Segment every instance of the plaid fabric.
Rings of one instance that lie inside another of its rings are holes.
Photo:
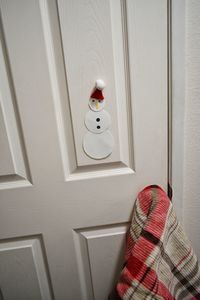
[[[180,300],[187,299],[200,299],[200,271],[197,259],[191,247],[190,243],[177,220],[173,207],[165,192],[159,186],[149,186],[139,194],[134,207],[133,218],[129,233],[127,239],[127,244],[125,256],[125,265],[116,288],[119,297],[124,300],[163,299],[176,299]]]

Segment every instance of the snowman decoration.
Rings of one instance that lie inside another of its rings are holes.
[[[94,90],[89,100],[90,111],[87,112],[85,118],[85,125],[88,131],[85,135],[83,141],[83,148],[85,152],[90,158],[98,160],[103,159],[107,157],[112,153],[114,144],[114,140],[112,135],[110,131],[108,130],[111,124],[111,119],[109,113],[104,109],[105,103],[104,97],[102,92],[105,86],[104,82],[100,79],[96,81],[96,85]]]

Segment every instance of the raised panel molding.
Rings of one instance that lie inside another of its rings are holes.
[[[11,175],[14,173],[14,166],[12,158],[12,155],[10,150],[8,137],[6,133],[6,129],[4,119],[2,110],[0,105],[0,143],[1,147],[0,156],[0,176]]]
[[[112,155],[105,159],[99,160],[94,160],[88,157],[84,152],[82,148],[82,138],[85,134],[84,119],[85,114],[89,109],[88,105],[89,95],[93,87],[97,75],[104,71],[99,63],[100,70],[96,67],[93,75],[88,78],[84,74],[84,80],[85,84],[81,86],[81,79],[78,72],[75,75],[74,63],[78,65],[85,62],[84,55],[90,55],[85,52],[87,47],[92,46],[89,38],[86,34],[85,43],[86,48],[77,50],[83,54],[79,61],[73,63],[75,44],[74,38],[70,39],[70,43],[66,42],[71,32],[65,32],[69,26],[64,22],[72,22],[71,18],[73,5],[78,6],[84,4],[71,1],[39,0],[43,29],[46,50],[53,96],[55,113],[56,118],[64,173],[66,181],[77,180],[86,178],[117,175],[134,173],[133,135],[130,80],[129,67],[128,38],[126,14],[126,2],[121,0],[115,1],[108,1],[102,7],[106,8],[105,20],[109,25],[108,32],[101,32],[99,39],[106,35],[105,39],[110,42],[108,46],[111,59],[109,68],[105,60],[105,70],[109,69],[111,83],[107,82],[106,97],[110,99],[106,109],[112,113],[112,130],[114,130],[115,142],[116,147]],[[82,30],[79,25],[75,22],[72,30]],[[81,16],[84,20],[84,14],[88,13],[86,8],[81,11]],[[92,17],[88,16],[88,24],[92,24]],[[68,61],[67,57],[71,57],[72,61]],[[93,49],[90,53],[94,59],[95,57],[92,53]],[[76,88],[72,82],[77,83]],[[104,20],[104,13],[102,10],[103,18]],[[91,69],[90,65],[87,70]],[[81,115],[77,115],[81,111]],[[80,94],[77,94],[78,89]],[[77,78],[70,78],[74,76]]]
[[[2,23],[0,19],[0,127],[1,131],[0,136],[0,143],[1,147],[0,156],[0,189],[3,189],[15,187],[26,186],[31,185],[30,180],[30,174],[27,159],[21,127],[15,96],[14,86],[13,84],[12,77],[9,65],[9,61],[6,49],[6,45],[4,40]]]
[[[101,300],[107,298],[113,287],[119,275],[123,265],[123,259],[125,243],[125,238],[128,227],[128,224],[119,224],[115,225],[98,227],[74,230],[74,239],[77,258],[77,262],[79,273],[82,295],[84,300],[89,299]]]
[[[0,280],[1,284],[0,286],[3,299],[38,300],[48,300],[52,299],[51,289],[50,287],[47,270],[45,264],[44,254],[42,250],[41,241],[39,237],[33,237],[35,238],[17,239],[13,239],[0,242]]]

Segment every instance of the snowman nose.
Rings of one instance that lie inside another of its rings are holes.
[[[100,108],[99,107],[99,102],[97,101],[95,101],[96,109]]]

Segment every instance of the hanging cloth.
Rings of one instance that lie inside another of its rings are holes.
[[[171,202],[164,191],[159,186],[150,186],[140,192],[135,203],[132,222],[127,238],[127,242],[125,256],[125,264],[115,290],[115,295],[113,299],[135,300],[164,299],[173,300],[171,299],[185,300],[200,299],[200,271],[197,259],[194,253],[190,243],[177,219]]]

